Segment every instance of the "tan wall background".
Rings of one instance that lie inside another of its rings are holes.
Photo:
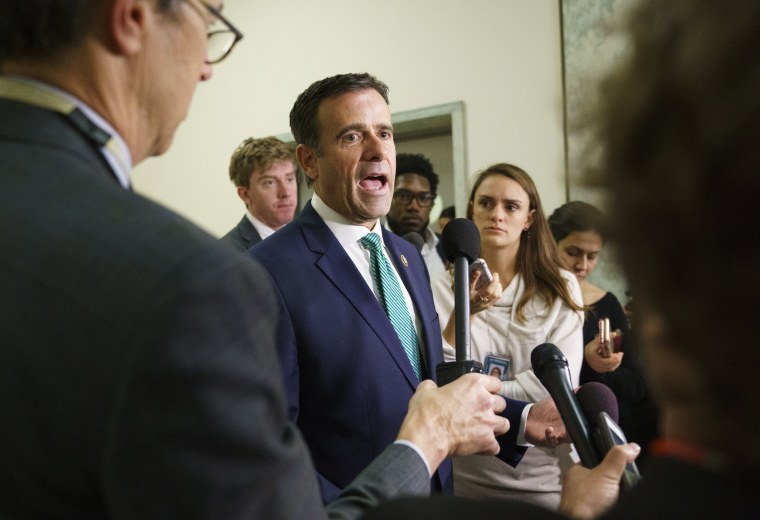
[[[562,102],[562,68],[559,0],[471,0],[467,2],[442,2],[438,0],[390,0],[374,3],[349,3],[333,0],[226,0],[224,12],[246,35],[226,61],[215,67],[213,80],[199,85],[188,119],[180,128],[171,151],[161,157],[148,160],[134,170],[135,190],[168,206],[219,237],[239,221],[244,209],[226,175],[230,153],[245,137],[288,133],[288,113],[297,95],[314,81],[336,73],[369,71],[390,85],[391,111],[397,112],[457,101],[464,101],[467,168],[468,175],[495,162],[512,162],[526,169],[535,179],[548,212],[565,201],[565,183]]]

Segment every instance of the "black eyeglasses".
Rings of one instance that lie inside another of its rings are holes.
[[[400,204],[406,205],[410,204],[415,199],[420,207],[430,207],[435,199],[435,195],[429,192],[414,193],[405,189],[399,189],[393,193],[393,200]]]
[[[220,62],[228,56],[237,42],[243,38],[243,34],[217,9],[208,4],[202,0],[198,1],[218,20],[227,28],[221,29],[212,29],[207,32],[207,56],[206,63],[211,64],[216,64]]]

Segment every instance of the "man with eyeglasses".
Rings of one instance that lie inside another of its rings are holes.
[[[493,434],[505,431],[507,422],[494,414],[504,406],[492,395],[501,387],[475,375],[440,389],[430,382],[419,386],[396,438],[325,511],[309,453],[299,432],[288,419],[274,340],[278,319],[276,298],[263,269],[179,216],[129,190],[131,166],[168,149],[198,82],[211,79],[211,64],[223,60],[242,36],[219,12],[221,0],[3,0],[0,9],[0,323],[0,518],[284,518],[358,517],[364,509],[392,496],[422,494],[429,490],[429,471],[420,452],[433,468],[449,453],[495,452],[499,447]]]
[[[412,232],[418,233],[423,239],[423,244],[420,252],[426,264],[430,276],[445,270],[445,256],[440,238],[429,225],[429,216],[436,197],[439,179],[430,161],[424,155],[416,154],[399,153],[396,157],[396,182],[390,209],[386,218],[386,224],[396,235],[403,236]]]

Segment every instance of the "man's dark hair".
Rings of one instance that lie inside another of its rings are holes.
[[[408,173],[417,174],[426,178],[430,185],[430,190],[433,195],[437,195],[437,190],[439,178],[431,163],[424,155],[420,154],[401,153],[396,155],[396,177]]]
[[[350,73],[333,76],[323,79],[312,84],[299,95],[290,113],[290,127],[297,144],[303,144],[313,149],[319,156],[320,150],[319,146],[320,138],[317,116],[319,105],[323,100],[347,93],[370,89],[377,91],[388,104],[388,89],[387,85],[368,73]]]
[[[1,0],[0,5],[0,63],[9,59],[32,58],[45,58],[80,43],[88,32],[88,27],[98,10],[103,8],[105,2],[101,0]],[[181,0],[158,0],[158,8],[163,11],[172,9]]]
[[[448,206],[443,209],[440,214],[439,217],[447,218],[452,219],[456,218],[455,207],[455,206],[451,205],[453,206]]]
[[[570,201],[556,209],[548,218],[552,234],[556,242],[559,242],[574,232],[592,232],[598,234],[603,243],[606,241],[606,230],[604,217],[601,211],[597,207],[582,201]]]

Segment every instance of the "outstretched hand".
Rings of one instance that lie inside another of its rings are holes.
[[[557,446],[561,443],[571,442],[563,421],[555,404],[552,398],[548,397],[534,404],[531,408],[528,414],[525,431],[526,440],[530,443],[539,446],[553,448]]]

